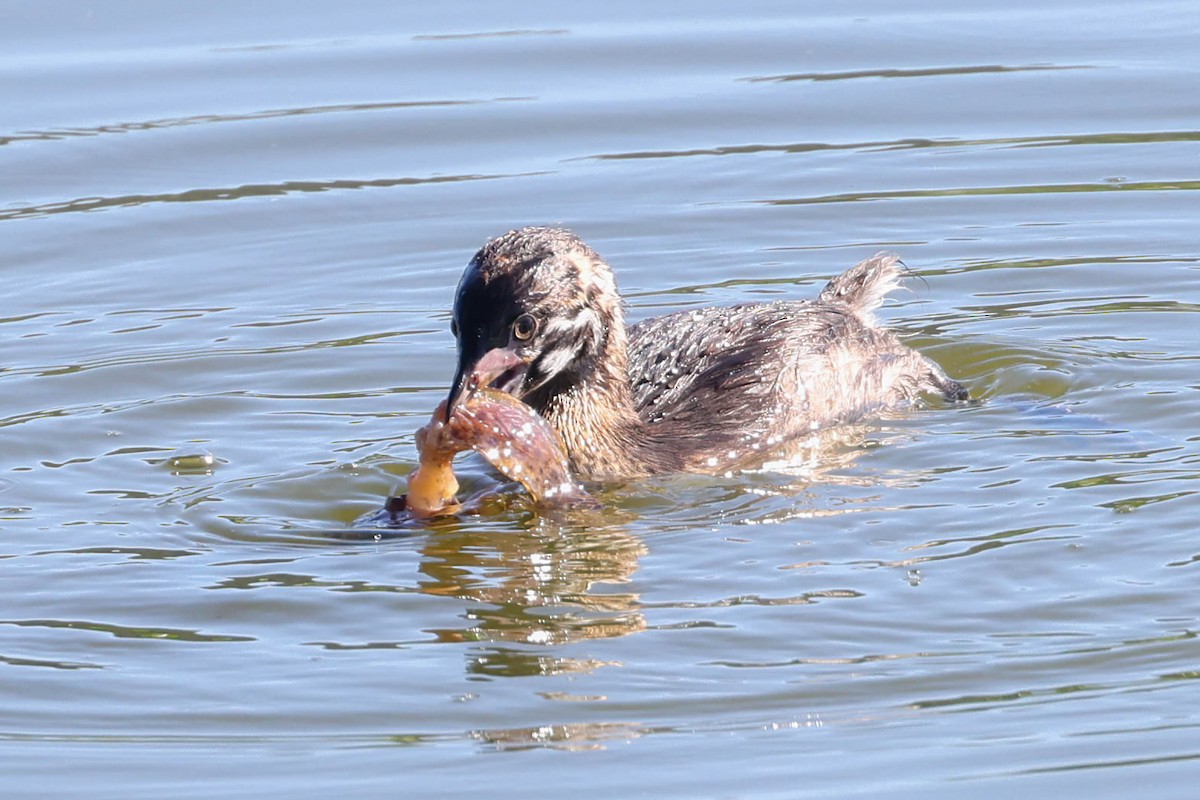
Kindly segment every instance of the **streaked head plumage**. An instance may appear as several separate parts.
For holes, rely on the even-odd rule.
[[[500,373],[486,376],[493,385],[523,398],[555,380],[567,383],[578,378],[604,350],[614,326],[623,326],[623,309],[612,272],[598,254],[567,229],[532,227],[510,231],[488,242],[473,257],[460,280],[455,298],[452,327],[459,342],[459,372],[456,385],[467,379],[477,363],[495,350],[508,354],[503,360],[492,359]]]

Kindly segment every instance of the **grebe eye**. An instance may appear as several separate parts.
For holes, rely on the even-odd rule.
[[[537,327],[537,323],[535,318],[529,314],[522,314],[514,321],[512,329],[513,336],[519,340],[526,341],[533,337]]]
[[[452,335],[457,339],[459,336],[459,328],[456,320],[452,318],[450,325],[450,331]]]

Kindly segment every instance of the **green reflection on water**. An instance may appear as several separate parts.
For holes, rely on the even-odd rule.
[[[1163,495],[1129,498],[1100,504],[1100,507],[1109,508],[1117,512],[1126,513],[1134,511],[1146,506],[1196,494],[1196,491],[1182,491]]]
[[[1200,181],[1185,180],[1181,181],[1163,181],[1061,184],[1005,186],[966,187],[935,189],[913,189],[890,191],[847,193],[811,197],[774,199],[751,201],[769,205],[803,205],[900,199],[1046,194],[1056,194],[1131,191],[1158,192],[1200,190]]]
[[[8,625],[24,627],[83,630],[109,634],[115,638],[130,639],[149,639],[194,642],[212,643],[217,642],[244,642],[255,641],[254,637],[236,635],[206,634],[194,630],[173,628],[124,626],[106,623],[78,620],[33,619],[31,620],[0,620],[0,625]]]

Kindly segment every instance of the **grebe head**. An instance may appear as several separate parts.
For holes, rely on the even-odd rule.
[[[593,250],[569,231],[549,228],[522,228],[489,241],[470,261],[457,287],[451,327],[458,343],[458,363],[447,405],[447,419],[459,399],[478,386],[491,386],[523,399],[543,388],[566,391],[583,379],[604,354],[614,329],[623,332],[623,315],[620,298],[610,269]]]

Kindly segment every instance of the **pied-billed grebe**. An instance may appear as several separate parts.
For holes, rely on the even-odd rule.
[[[927,358],[900,343],[894,334],[876,325],[872,313],[905,273],[895,256],[876,255],[830,281],[814,301],[781,301],[681,311],[626,327],[622,300],[609,266],[571,231],[536,227],[511,231],[488,242],[468,264],[455,295],[452,329],[458,344],[458,367],[447,403],[447,416],[470,386],[490,385],[517,396],[543,416],[560,435],[575,474],[584,480],[604,480],[683,471],[715,473],[760,461],[788,441],[826,427],[859,419],[872,410],[909,404],[925,391],[951,399],[966,399],[966,390]]]

